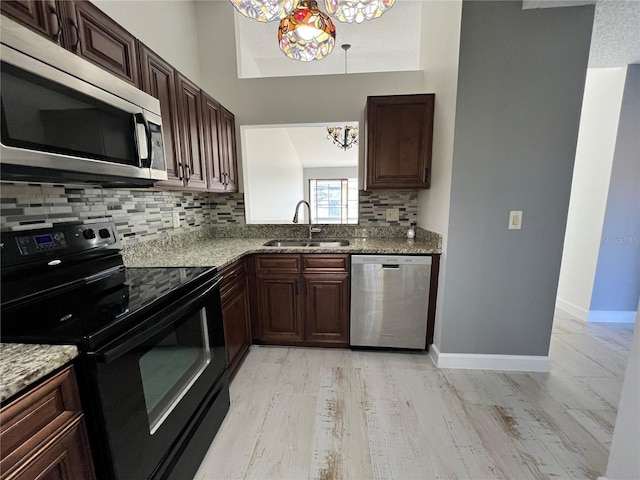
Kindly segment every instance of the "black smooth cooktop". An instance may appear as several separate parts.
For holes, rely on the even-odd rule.
[[[114,339],[161,308],[181,299],[187,293],[216,275],[216,268],[206,267],[125,268],[115,268],[101,276],[55,290],[29,296],[27,301],[13,301],[8,303],[3,300],[0,339],[5,342],[63,344],[76,344],[81,351],[90,351]]]

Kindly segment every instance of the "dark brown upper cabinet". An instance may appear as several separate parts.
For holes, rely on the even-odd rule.
[[[185,77],[178,73],[177,78],[178,122],[180,141],[180,165],[185,187],[192,190],[207,190],[206,178],[205,153],[201,104],[201,93],[199,88]]]
[[[144,45],[140,44],[141,85],[143,90],[159,100],[160,104],[163,126],[163,137],[168,180],[156,183],[157,186],[176,188],[184,188],[184,182],[180,159],[180,137],[178,125],[178,118],[176,72],[173,67]]]
[[[139,87],[139,75],[136,44],[136,38],[91,3],[84,0],[73,0],[64,3],[67,13],[67,20],[70,30],[71,42],[68,48],[89,61],[101,67],[122,79],[134,85]]]
[[[418,94],[414,95],[373,96],[367,97],[366,114],[366,139],[365,190],[386,189],[425,189],[430,187],[434,104],[435,94]]]
[[[238,192],[236,145],[235,118],[233,114],[222,106],[221,108],[221,132],[220,136],[222,140],[221,149],[221,159],[222,171],[226,192]]]
[[[136,38],[87,0],[36,0],[4,1],[0,2],[2,13],[23,25],[43,35],[67,49],[133,85],[139,86],[139,76],[136,42]]]
[[[63,18],[62,13],[59,9],[56,1],[52,0],[40,1],[42,0],[4,0],[0,2],[0,10],[4,15],[59,44],[63,46]]]
[[[202,96],[202,107],[205,155],[207,170],[207,176],[208,190],[213,191],[225,191],[225,181],[223,165],[221,161],[221,115],[221,106],[217,101],[203,91]]]

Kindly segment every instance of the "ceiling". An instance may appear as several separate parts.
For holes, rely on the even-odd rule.
[[[245,78],[339,74],[345,74],[345,54],[339,45],[347,43],[352,45],[347,54],[347,73],[362,73],[418,70],[420,66],[421,20],[423,13],[427,15],[433,0],[396,0],[395,5],[378,19],[357,24],[346,24],[335,21],[337,31],[336,44],[333,53],[321,61],[299,62],[288,59],[279,49],[277,40],[278,22],[260,23],[235,13],[237,50],[238,54],[238,78]],[[589,68],[619,67],[634,63],[640,63],[640,0],[524,0],[524,8],[544,8],[596,3],[596,8],[589,64]],[[319,0],[320,9],[325,11],[324,0]]]
[[[278,22],[262,23],[246,18],[235,11],[236,31],[236,41],[238,56],[238,78],[244,78],[341,74],[345,74],[345,54],[339,45],[346,44],[352,45],[347,54],[347,73],[360,73],[419,70],[420,66],[420,42],[422,9],[428,7],[428,2],[405,0],[396,0],[395,5],[377,19],[359,24],[348,24],[335,21],[336,31],[336,43],[333,52],[321,61],[300,62],[289,59],[280,51],[277,38]],[[325,11],[324,0],[317,0],[320,10]]]

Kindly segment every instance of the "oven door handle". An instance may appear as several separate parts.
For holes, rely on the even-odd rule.
[[[99,363],[109,363],[123,355],[169,326],[179,318],[197,302],[207,295],[216,288],[218,288],[224,277],[219,275],[210,280],[193,293],[191,297],[185,304],[183,299],[168,306],[169,314],[157,313],[144,323],[152,321],[150,326],[134,336],[123,341],[117,339],[105,346],[104,349],[93,352],[86,353],[92,357]],[[182,303],[176,308],[171,308],[177,303]]]

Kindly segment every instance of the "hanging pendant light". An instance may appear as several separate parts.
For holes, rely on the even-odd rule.
[[[334,49],[336,32],[334,24],[328,16],[319,10],[315,0],[301,0],[295,10],[289,15],[281,20],[279,25],[278,38],[280,48],[286,56],[292,59],[302,61],[320,60],[330,53]]]
[[[365,20],[371,20],[379,17],[394,5],[395,0],[325,0],[327,10],[328,14],[340,21],[346,23],[361,23]]]
[[[281,19],[289,15],[295,6],[295,0],[230,0],[238,12],[247,17],[262,22],[269,22]]]

